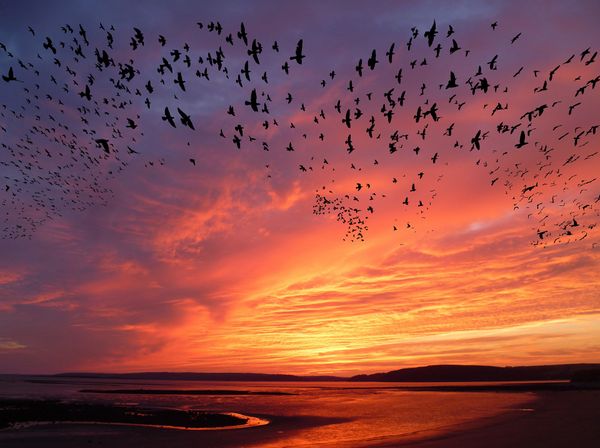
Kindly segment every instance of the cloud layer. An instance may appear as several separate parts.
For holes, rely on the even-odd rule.
[[[228,105],[242,98],[226,86],[200,92],[187,103],[200,128],[194,135],[173,135],[160,128],[148,130],[141,144],[147,157],[166,158],[165,166],[146,169],[143,161],[133,161],[126,174],[110,182],[115,195],[106,206],[68,214],[45,223],[31,240],[0,240],[0,371],[15,372],[182,370],[352,374],[434,363],[528,364],[600,361],[600,238],[592,231],[585,240],[536,248],[536,229],[524,204],[518,210],[503,189],[491,188],[488,173],[474,168],[478,155],[464,150],[427,173],[427,215],[398,213],[401,199],[389,180],[395,176],[408,185],[419,165],[408,160],[401,170],[365,168],[364,176],[389,198],[371,219],[368,237],[362,244],[342,241],[345,229],[331,217],[311,215],[315,190],[331,179],[316,163],[313,176],[300,176],[297,165],[307,162],[306,154],[326,154],[332,166],[346,158],[343,148],[310,147],[296,154],[237,151],[216,136]],[[250,31],[268,42],[277,39],[289,49],[303,37],[308,58],[305,77],[292,86],[308,107],[334,103],[345,87],[342,82],[323,93],[314,87],[333,67],[341,73],[352,71],[358,54],[367,55],[373,46],[383,50],[394,40],[402,45],[412,25],[425,30],[435,18],[442,28],[451,22],[474,51],[489,51],[480,35],[496,19],[507,37],[523,31],[524,47],[504,59],[511,70],[525,64],[543,71],[600,40],[596,21],[600,14],[598,2],[452,2],[423,1],[416,5],[385,1],[367,5],[362,2],[296,2],[228,2],[222,5],[153,2],[145,6],[112,2],[70,2],[51,8],[44,1],[26,9],[14,4],[2,6],[0,41],[28,55],[26,28],[30,24],[43,35],[65,23],[114,23],[117,29],[137,26],[153,36],[161,32],[174,41],[192,41],[195,21],[219,20],[234,32],[242,19]],[[489,118],[474,100],[456,125],[474,131]],[[336,173],[336,189],[353,193],[357,175],[346,165]],[[592,125],[600,106],[596,89],[582,116]],[[598,158],[577,167],[579,177],[598,175]],[[528,108],[526,96],[514,93],[511,115]],[[571,94],[570,71],[557,80],[559,91]],[[288,143],[285,131],[273,131],[272,141],[283,148]],[[583,202],[600,194],[595,183],[578,198]],[[331,141],[344,142],[342,128],[331,125]],[[185,148],[191,140],[198,166],[190,166]],[[531,92],[532,81],[517,81],[514,92]],[[287,116],[302,127],[301,114]],[[449,74],[430,73],[432,82]],[[598,64],[589,68],[589,75],[598,75]],[[290,85],[282,83],[279,92],[283,96]]]

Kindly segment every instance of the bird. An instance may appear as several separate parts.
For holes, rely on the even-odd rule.
[[[245,105],[250,106],[251,108],[254,112],[258,112],[258,106],[261,104],[257,102],[257,94],[256,89],[253,89],[251,93],[250,100],[246,101],[245,100]]]
[[[110,153],[109,144],[107,139],[95,139],[97,146],[103,149],[106,154]]]
[[[91,101],[91,97],[92,98],[90,89],[89,85],[86,85],[84,91],[80,92],[79,95],[80,97],[84,98],[88,101]]]
[[[248,44],[248,39],[247,34],[245,28],[244,22],[241,22],[240,26],[240,30],[237,33],[237,37],[244,42],[244,45],[247,46]]]
[[[470,140],[474,166],[487,170],[488,181],[514,198],[514,209],[543,210],[547,201],[559,202],[565,191],[579,198],[594,180],[575,169],[598,155],[595,127],[583,122],[585,107],[600,76],[585,81],[586,67],[596,62],[597,54],[592,48],[566,53],[570,57],[544,61],[550,72],[520,104],[531,100],[533,106],[524,110],[510,100],[518,76],[520,84],[539,77],[544,72],[532,69],[525,48],[498,46],[481,66],[469,59],[469,49],[463,50],[464,58],[440,57],[447,45],[450,56],[462,49],[454,38],[461,35],[449,24],[445,39],[439,39],[436,20],[423,32],[412,26],[406,47],[411,56],[405,61],[395,59],[395,41],[386,46],[385,58],[391,66],[386,71],[376,58],[379,44],[355,63],[346,65],[331,57],[326,71],[294,70],[291,64],[307,62],[301,37],[291,58],[278,56],[281,40],[275,40],[266,55],[260,41],[250,37],[245,25],[224,32],[219,21],[193,23],[196,33],[213,33],[205,48],[195,54],[187,42],[163,52],[169,36],[158,27],[145,52],[145,34],[137,26],[123,36],[101,23],[102,34],[89,33],[82,25],[76,32],[69,25],[61,25],[61,38],[37,36],[32,27],[22,31],[35,45],[22,47],[17,58],[1,43],[0,52],[15,61],[2,76],[5,91],[15,100],[0,107],[3,163],[7,163],[14,178],[5,179],[7,197],[32,201],[38,207],[53,205],[56,213],[72,207],[84,207],[79,198],[105,203],[111,194],[109,180],[124,171],[135,156],[144,134],[156,121],[171,124],[163,130],[174,141],[183,128],[209,132],[211,125],[195,123],[183,109],[197,99],[196,92],[205,88],[224,98],[228,88],[239,86],[242,98],[213,114],[215,133],[235,147],[263,148],[265,157],[276,156],[274,141],[288,142],[284,152],[292,163],[307,155],[329,161],[320,165],[331,184],[315,198],[316,213],[332,213],[347,226],[346,239],[363,242],[368,228],[366,219],[382,211],[376,204],[387,195],[358,177],[373,175],[374,170],[393,170],[392,183],[401,196],[402,179],[407,178],[409,194],[423,194],[429,190],[409,181],[411,175],[403,161],[403,152],[414,154],[418,179],[422,179],[429,157],[441,177],[453,158]],[[549,215],[540,222],[540,233],[554,224],[559,241],[586,237],[579,230],[588,229],[579,213],[591,218],[592,205],[581,200],[570,205],[564,201],[563,223]],[[397,198],[408,213],[417,213],[424,219],[437,192],[430,190],[429,197]],[[40,198],[35,191],[39,184],[52,188],[60,180],[73,204],[62,198]],[[520,52],[525,64],[505,77],[500,76],[501,63],[512,52]],[[360,184],[368,198],[345,191],[337,174],[349,165],[353,178],[348,185]],[[27,208],[17,212],[7,200],[1,203],[8,214],[4,224],[28,215]],[[421,71],[427,67],[450,76],[434,85]],[[482,117],[478,130],[471,131],[466,124],[472,113]],[[401,131],[403,121],[412,114],[420,128]],[[157,169],[165,164],[164,157],[144,161],[144,167]],[[496,40],[504,39],[495,21],[487,31]],[[299,172],[310,174],[315,164],[300,160]],[[328,147],[341,149],[341,156],[323,158]],[[194,154],[184,157],[194,166],[207,163]],[[574,78],[569,81],[560,66],[570,63]],[[552,243],[549,229],[543,238],[533,235],[545,245]],[[320,84],[319,95],[309,89],[312,79]],[[518,32],[510,41],[511,45],[526,35]],[[409,65],[414,70],[409,77],[402,74]],[[540,98],[544,95],[555,95],[546,104]],[[395,85],[403,85],[400,95],[393,93]],[[253,64],[264,66],[255,77]],[[556,89],[557,76],[560,80],[567,88]],[[5,235],[20,235],[14,226]],[[242,102],[260,117],[237,105]],[[342,115],[333,121],[328,110]],[[286,75],[283,82],[278,75],[279,66]],[[254,86],[263,80],[264,93]],[[437,153],[427,153],[435,141]],[[197,77],[185,80],[190,69]],[[524,164],[517,166],[508,161],[513,158]],[[46,64],[52,69],[47,74],[41,69]],[[32,174],[45,172],[46,180]],[[149,111],[140,117],[139,106]],[[358,206],[368,199],[374,205]],[[560,123],[561,116],[574,125]],[[177,108],[178,121],[170,114]],[[514,118],[509,121],[509,103]],[[89,58],[87,46],[95,50]],[[489,146],[483,144],[492,133]],[[411,229],[418,231],[411,217]]]
[[[176,128],[176,125],[174,119],[169,110],[168,107],[165,107],[164,111],[164,115],[162,116],[162,120],[165,121],[166,121],[174,128]]]
[[[446,85],[446,89],[454,88],[458,87],[457,83],[456,82],[456,77],[453,71],[451,71],[450,74],[450,78]]]
[[[377,50],[373,49],[371,55],[368,60],[367,63],[367,64],[370,69],[370,70],[374,70],[376,65],[378,62],[376,55],[376,51]]]
[[[178,72],[177,75],[176,79],[174,81],[175,84],[179,86],[181,90],[185,92],[186,91],[185,86],[185,81],[182,77],[182,76],[181,72]]]
[[[526,136],[524,131],[521,131],[520,133],[519,140],[519,141],[516,145],[515,143],[515,148],[519,149],[528,144],[528,143],[526,140]]]
[[[17,79],[14,75],[13,69],[14,68],[10,67],[9,68],[7,75],[2,75],[2,79],[6,82],[17,81]]]
[[[428,46],[431,47],[438,32],[437,33],[436,23],[434,19],[432,26],[428,31],[424,32],[424,36],[427,40]]]
[[[177,110],[180,116],[180,120],[182,125],[186,126],[192,130],[195,130],[194,126],[191,120],[190,116],[185,113],[178,107]]]
[[[295,52],[294,56],[290,57],[290,60],[295,60],[298,64],[302,64],[302,62],[305,57],[306,56],[302,54],[303,48],[303,39],[300,39],[297,43]]]

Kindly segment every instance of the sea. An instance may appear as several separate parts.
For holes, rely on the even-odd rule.
[[[269,448],[305,446],[338,447],[358,447],[375,446],[388,441],[430,437],[473,424],[481,424],[500,414],[508,413],[531,412],[535,407],[535,395],[531,393],[483,392],[449,392],[410,390],[415,387],[449,385],[460,385],[461,383],[293,382],[238,382],[93,379],[0,375],[0,398],[54,399],[106,403],[155,408],[170,408],[235,413],[267,419],[272,423],[263,427],[215,431],[209,436],[197,432],[184,438],[178,437],[181,448],[185,445],[203,447],[240,446]],[[255,392],[283,392],[290,395],[145,395],[84,393],[83,389],[154,389],[235,390]],[[104,439],[104,446],[119,446],[109,440],[127,436],[127,428],[96,428],[92,431],[88,429],[85,435],[88,444]],[[66,437],[81,435],[80,428],[76,425],[61,425],[59,429],[25,429],[29,442],[33,441],[31,431],[43,437]],[[19,439],[18,430],[11,430],[10,437],[0,434],[0,443]],[[135,428],[136,437],[127,440],[139,440],[144,429]],[[503,383],[489,382],[476,384],[498,385]],[[157,432],[147,431],[149,440]],[[146,446],[162,446],[159,442]],[[24,442],[23,446],[36,446]],[[177,430],[161,430],[165,431],[186,432]],[[62,446],[58,443],[48,446]]]

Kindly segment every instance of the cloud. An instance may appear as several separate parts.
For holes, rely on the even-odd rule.
[[[0,352],[6,352],[14,350],[18,350],[26,348],[26,346],[19,343],[15,341],[4,339],[0,339]]]
[[[294,93],[295,101],[289,108],[274,104],[273,115],[284,117],[266,132],[256,119],[245,127],[247,135],[270,137],[269,151],[246,144],[238,151],[231,142],[233,124],[248,122],[252,112],[242,107],[246,92],[228,83],[201,85],[182,101],[194,117],[198,132],[171,132],[159,119],[161,107],[171,101],[171,93],[156,97],[157,109],[139,112],[153,124],[136,143],[142,157],[131,161],[124,174],[109,182],[115,196],[105,205],[80,212],[67,212],[42,226],[31,241],[0,241],[0,370],[7,371],[53,372],[64,370],[245,370],[305,373],[359,373],[436,362],[518,363],[598,361],[599,256],[593,231],[587,240],[535,248],[538,207],[513,198],[514,191],[537,181],[538,147],[506,158],[506,169],[519,162],[528,173],[512,171],[514,190],[489,183],[494,162],[506,147],[513,148],[516,137],[489,136],[486,145],[498,152],[470,150],[468,142],[483,124],[496,125],[483,110],[488,98],[474,96],[459,116],[450,103],[439,104],[445,120],[458,123],[456,137],[467,144],[441,152],[448,139],[432,132],[418,157],[409,145],[392,155],[383,143],[391,129],[377,124],[383,139],[370,139],[361,131],[352,131],[357,150],[349,156],[342,145],[348,133],[332,105],[347,93],[347,73],[353,73],[357,58],[377,48],[380,58],[393,40],[401,62],[413,58],[405,46],[412,24],[423,31],[437,15],[438,24],[456,23],[457,39],[484,63],[501,52],[499,83],[527,64],[527,77],[512,79],[510,107],[497,121],[513,122],[526,110],[552,98],[530,94],[540,79],[530,74],[532,66],[544,73],[598,37],[597,3],[526,2],[426,2],[417,5],[351,2],[230,2],[223,4],[178,2],[166,9],[161,2],[137,3],[69,1],[59,8],[35,1],[27,11],[13,3],[5,5],[0,39],[22,56],[38,52],[24,31],[30,22],[41,36],[52,34],[61,23],[87,23],[93,10],[94,22],[115,23],[119,37],[129,35],[133,16],[151,38],[164,30],[173,46],[191,42],[200,55],[210,50],[213,41],[201,40],[195,20],[220,20],[234,34],[241,20],[268,47],[278,38],[282,54],[265,53],[260,70],[270,70],[273,97]],[[340,239],[346,229],[331,216],[311,214],[315,192],[337,198],[360,196],[360,208],[377,191],[367,242],[352,245]],[[567,189],[559,182],[539,187],[551,220],[567,219],[564,210],[580,209],[597,194],[593,183],[583,192]],[[398,66],[381,62],[381,70],[367,79],[357,97],[374,90],[376,108],[367,106],[363,96],[359,108],[379,114],[381,86],[395,75]],[[442,70],[405,71],[405,85],[427,82],[433,99],[436,86],[448,79],[450,67],[446,53]],[[308,58],[296,76],[286,76],[278,67],[303,37]],[[397,115],[400,131],[417,135],[412,116],[421,98],[409,91],[409,105]],[[557,95],[570,99],[576,70],[562,66],[554,82]],[[300,102],[317,116],[322,108],[327,119],[320,121],[325,141],[315,141],[314,115],[300,113]],[[144,74],[156,71],[154,49],[137,60]],[[413,181],[418,185],[410,205],[422,199],[423,209],[400,206]],[[575,169],[580,177],[595,177],[599,158]],[[591,96],[582,116],[592,121],[599,102]],[[290,140],[289,120],[296,124],[295,152],[284,150]],[[473,75],[467,62],[456,73],[462,82]],[[521,28],[527,37],[511,48],[509,40]],[[228,57],[243,62],[245,55],[225,46]],[[229,104],[236,105],[236,117],[222,121]],[[555,139],[555,135],[541,124],[537,135]],[[564,142],[556,145],[561,157],[573,149]],[[356,182],[373,185],[369,191],[356,192]],[[565,117],[550,109],[548,124]],[[492,36],[488,25],[498,18],[499,29]],[[442,156],[435,166],[428,161],[437,150]],[[596,72],[593,66],[580,73],[585,77]],[[423,166],[427,166],[422,182],[416,180]],[[334,69],[339,73],[333,81],[327,75]],[[328,89],[316,88],[325,77]],[[299,164],[309,167],[306,175],[300,173]],[[222,127],[228,138],[217,136]]]

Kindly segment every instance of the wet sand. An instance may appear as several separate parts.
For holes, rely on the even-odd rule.
[[[0,447],[5,448],[67,448],[94,447],[128,448],[132,447],[157,448],[168,448],[172,447],[185,448],[220,448],[259,447],[265,445],[270,447],[291,446],[284,442],[288,436],[311,427],[342,422],[344,419],[315,417],[290,417],[256,416],[270,421],[269,425],[238,429],[231,429],[207,432],[166,430],[157,428],[143,428],[131,426],[95,425],[87,425],[83,424],[71,425],[58,424],[49,426],[37,426],[18,431],[0,431]]]
[[[268,424],[268,421],[232,412],[208,412],[204,411],[117,405],[104,403],[92,403],[81,401],[42,400],[0,400],[0,429],[9,430],[21,430],[34,426],[56,424],[66,424],[70,425],[83,424],[136,426],[141,427],[158,427],[164,429],[195,430],[219,430],[223,428],[240,428]]]
[[[508,410],[500,415],[459,426],[418,433],[386,438],[376,438],[344,444],[343,447],[358,447],[479,448],[521,447],[526,448],[567,448],[595,446],[600,438],[600,391],[554,391],[536,393],[537,398],[520,409]],[[290,447],[295,445],[286,442],[290,436],[299,435],[307,428],[341,422],[342,419],[304,416],[298,417],[257,416],[270,420],[270,425],[241,429],[206,432],[176,431],[152,428],[119,427],[107,425],[97,426],[80,424],[71,426],[57,424],[51,426],[30,428],[20,431],[0,431],[0,444],[3,448],[56,447],[72,448],[84,446],[124,447],[139,446],[158,448],[175,446],[183,448],[200,446],[204,448],[235,447]],[[335,447],[343,445],[327,444],[318,447]]]
[[[404,440],[400,439],[376,442],[366,446],[376,447],[461,448],[474,448],[478,447],[493,448],[568,448],[597,446],[600,436],[600,391],[577,391],[543,392],[537,393],[537,399],[528,406],[531,410],[512,410],[487,420],[476,421],[466,427],[450,428],[442,433],[417,440]]]

